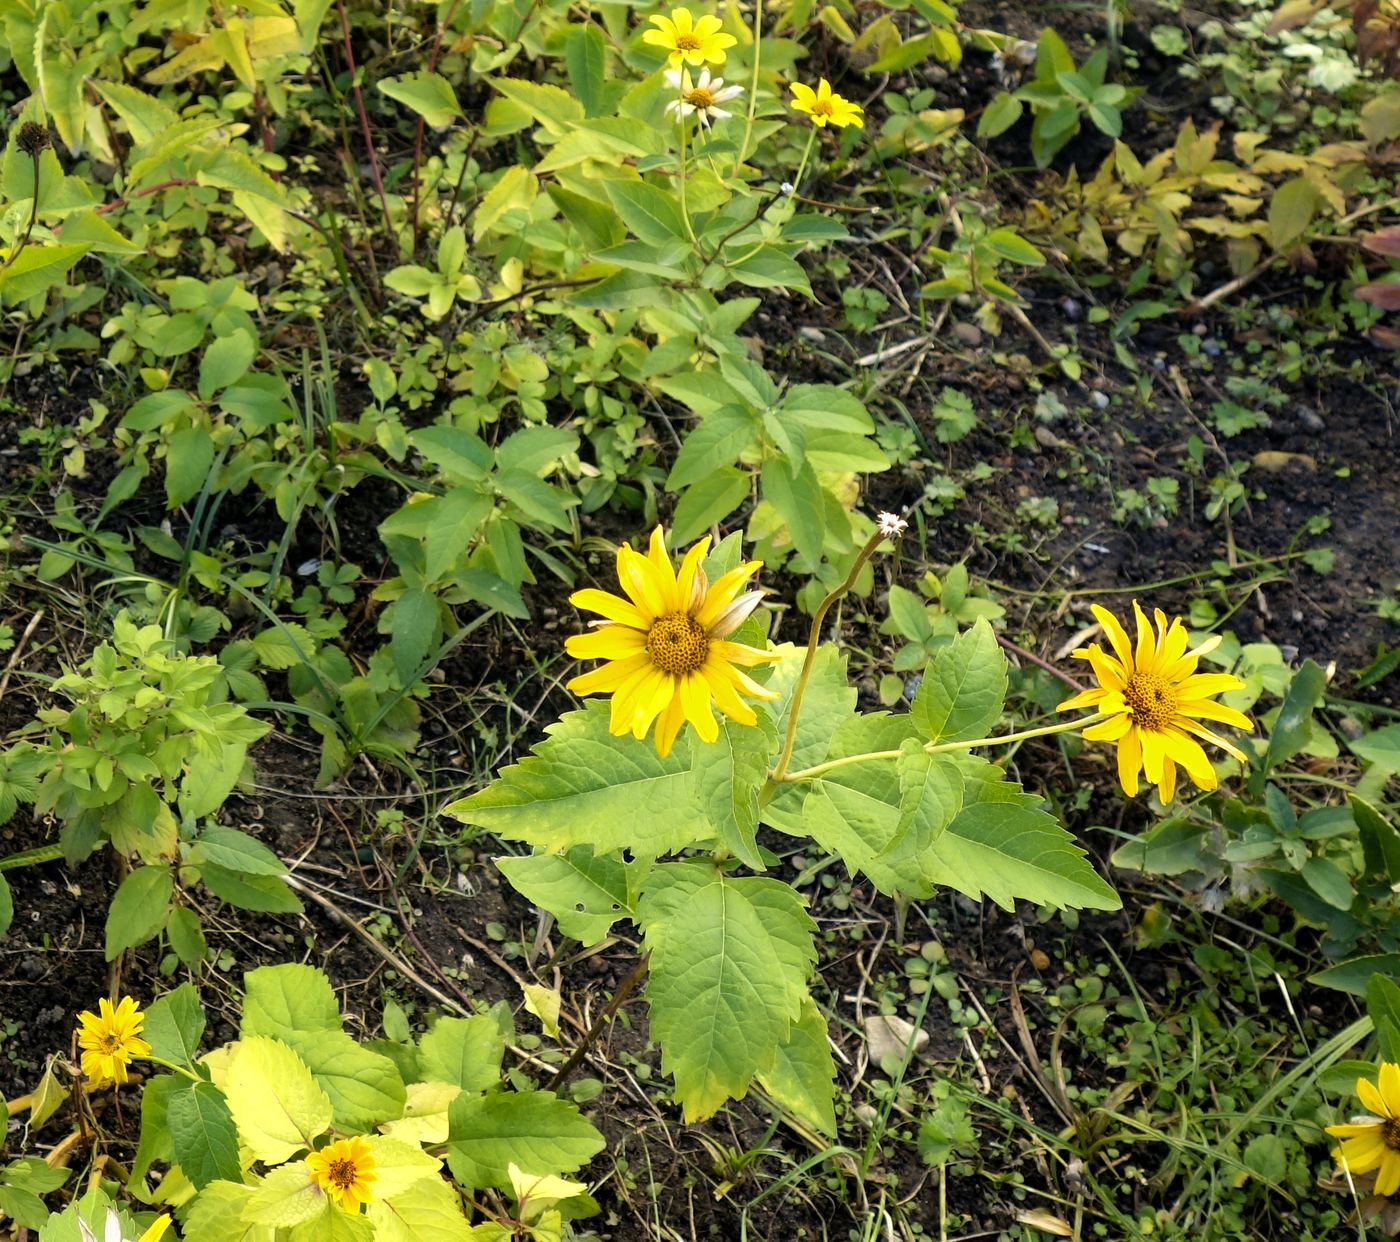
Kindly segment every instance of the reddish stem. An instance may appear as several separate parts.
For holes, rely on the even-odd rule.
[[[335,0],[342,31],[343,43],[347,64],[351,77],[351,87],[369,159],[371,178],[380,198],[386,224],[392,239],[392,224],[389,207],[380,172],[369,121],[357,77],[357,71],[352,48],[349,23],[343,0]]]

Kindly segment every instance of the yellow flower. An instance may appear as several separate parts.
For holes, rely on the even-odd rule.
[[[309,1167],[311,1180],[321,1186],[328,1196],[340,1207],[348,1211],[357,1213],[361,1204],[368,1204],[372,1198],[371,1184],[377,1180],[374,1157],[367,1142],[358,1135],[332,1143],[306,1156],[305,1161]]]
[[[86,1010],[79,1014],[78,1044],[81,1050],[81,1068],[88,1080],[88,1085],[95,1087],[111,1081],[121,1084],[128,1081],[127,1066],[133,1060],[151,1053],[150,1045],[139,1037],[144,1025],[144,1015],[133,998],[123,996],[115,1008],[106,997],[100,999],[98,1015]]]
[[[656,720],[655,746],[660,755],[667,756],[684,721],[689,720],[706,743],[718,740],[718,726],[711,709],[712,699],[724,715],[746,726],[758,723],[754,711],[739,695],[762,699],[777,698],[733,666],[752,666],[779,659],[778,655],[725,640],[753,611],[763,596],[761,591],[738,594],[761,562],[748,562],[709,583],[701,565],[711,543],[708,535],[688,550],[677,573],[668,554],[662,529],[658,526],[651,538],[649,551],[645,556],[624,543],[617,551],[618,579],[628,599],[597,589],[580,590],[569,597],[574,605],[605,617],[592,632],[567,638],[566,650],[577,658],[606,660],[604,666],[572,679],[567,688],[580,695],[613,694],[610,729],[614,736],[630,732],[640,741]]]
[[[827,79],[821,78],[816,90],[802,83],[792,83],[793,108],[808,115],[815,125],[823,128],[829,124],[842,128],[852,126],[863,128],[862,107],[833,92]]]
[[[1116,617],[1096,604],[1091,609],[1109,639],[1116,659],[1095,643],[1072,654],[1089,662],[1099,684],[1059,704],[1058,711],[1089,707],[1113,716],[1084,730],[1085,739],[1117,743],[1118,776],[1125,792],[1131,797],[1138,793],[1140,769],[1157,786],[1163,803],[1173,799],[1177,764],[1181,765],[1200,789],[1214,790],[1218,779],[1197,737],[1210,741],[1243,763],[1244,753],[1199,723],[1206,719],[1249,730],[1251,723],[1241,712],[1211,701],[1215,695],[1242,688],[1244,682],[1229,673],[1195,673],[1200,657],[1215,648],[1221,639],[1215,635],[1188,652],[1188,635],[1179,617],[1169,623],[1161,609],[1155,610],[1156,635],[1142,610],[1134,600],[1137,630],[1136,649]]]
[[[696,20],[687,8],[677,6],[669,15],[653,15],[649,18],[659,29],[646,31],[642,37],[646,43],[666,49],[669,53],[667,64],[674,69],[684,64],[699,67],[707,62],[722,66],[726,59],[726,49],[738,42],[734,36],[721,32],[722,21],[713,15],[705,15]]]
[[[1400,1187],[1400,1065],[1383,1061],[1379,1068],[1378,1084],[1366,1079],[1357,1079],[1356,1090],[1362,1104],[1373,1116],[1358,1121],[1326,1127],[1326,1133],[1343,1141],[1331,1154],[1355,1176],[1376,1171],[1374,1193],[1384,1196],[1394,1194]]]

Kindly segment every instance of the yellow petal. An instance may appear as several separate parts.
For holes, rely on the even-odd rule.
[[[721,668],[713,666],[709,662],[699,670],[706,680],[714,698],[716,705],[723,714],[741,724],[753,726],[757,724],[757,717],[753,709],[740,698],[733,681]]]
[[[1162,779],[1162,769],[1166,756],[1160,733],[1136,728],[1134,732],[1138,737],[1142,746],[1143,768],[1149,782],[1160,786]]]
[[[1169,729],[1161,733],[1167,757],[1181,764],[1187,771],[1194,783],[1200,788],[1207,791],[1213,790],[1218,785],[1218,779],[1204,751],[1198,743],[1184,733]]]
[[[1374,1193],[1383,1196],[1390,1196],[1400,1189],[1400,1153],[1386,1146],[1381,1156],[1375,1182]]]
[[[1251,732],[1254,724],[1247,716],[1233,708],[1208,700],[1195,700],[1179,701],[1176,708],[1176,713],[1183,716],[1212,720]]]
[[[619,583],[630,598],[647,617],[653,619],[667,614],[666,597],[662,582],[658,577],[654,566],[648,558],[636,552],[626,543],[619,547],[617,555],[617,568]]]
[[[708,39],[722,29],[722,21],[712,14],[707,14],[700,17],[696,22],[694,28],[694,34],[702,40]]]
[[[1120,664],[1102,651],[1098,644],[1092,644],[1088,649],[1085,657],[1090,663],[1096,678],[1105,689],[1115,691],[1122,690],[1126,684],[1126,676]]]
[[[615,660],[571,679],[566,684],[566,689],[579,696],[616,692],[622,687],[629,677],[651,665],[650,657],[643,653],[628,659]]]
[[[795,99],[795,106],[805,110],[815,101],[815,94],[811,88],[805,84],[798,82],[794,82],[789,86]]]
[[[675,30],[680,34],[688,34],[694,32],[694,21],[693,16],[687,8],[678,7],[672,10],[671,17]]]
[[[690,548],[684,556],[677,578],[677,588],[679,604],[679,611],[693,612],[700,602],[695,599],[697,583],[704,579],[701,563],[708,552],[711,542],[711,537],[706,535]]]
[[[711,699],[708,683],[699,672],[691,672],[680,679],[679,696],[686,719],[692,723],[703,740],[708,743],[714,743],[718,737],[718,725],[710,705]]]
[[[647,616],[633,604],[618,596],[595,588],[585,588],[570,595],[570,602],[577,608],[599,614],[609,620],[644,631],[648,629],[655,618]]]
[[[664,602],[664,613],[675,613],[682,610],[677,594],[677,580],[675,570],[666,547],[663,528],[658,525],[651,535],[647,557],[654,569]]]
[[[1383,1096],[1375,1083],[1368,1079],[1361,1078],[1356,1081],[1356,1092],[1363,1106],[1370,1113],[1379,1117],[1389,1117],[1390,1114]]]
[[[1178,698],[1182,700],[1196,700],[1243,688],[1244,683],[1232,674],[1218,673],[1190,675],[1177,685]]]
[[[746,583],[761,566],[761,562],[753,561],[745,564],[720,576],[710,587],[701,608],[695,613],[695,619],[707,630],[714,621],[734,599]]]
[[[1099,687],[1092,687],[1081,692],[1057,705],[1056,711],[1068,711],[1096,705],[1105,695],[1107,691]]]
[[[591,632],[569,636],[565,641],[566,652],[575,658],[583,659],[625,660],[645,651],[646,636],[638,630],[621,625],[609,624]]]
[[[644,737],[653,720],[665,707],[677,691],[677,678],[661,669],[653,668],[651,672],[643,677],[634,693],[634,707],[631,725],[633,735],[639,740]]]
[[[762,651],[742,644],[724,640],[710,642],[710,657],[720,659],[728,663],[751,667],[773,662],[782,658],[778,652]]]
[[[1246,756],[1239,748],[1193,720],[1186,717],[1181,717],[1174,720],[1174,724],[1181,729],[1193,735],[1204,739],[1219,747],[1241,763],[1246,762]]]
[[[1172,620],[1163,637],[1161,644],[1159,669],[1163,671],[1177,662],[1184,654],[1189,643],[1189,636],[1182,621],[1178,618]]]
[[[1099,622],[1124,669],[1129,671],[1133,668],[1131,644],[1126,632],[1115,616],[1101,605],[1093,604],[1090,611]]]
[[[1156,642],[1148,619],[1138,602],[1134,599],[1133,608],[1136,622],[1137,638],[1135,653],[1135,667],[1140,670],[1145,669],[1155,669]]]
[[[1162,763],[1162,776],[1158,787],[1160,800],[1164,805],[1169,803],[1173,800],[1176,786],[1176,765],[1170,756],[1164,755]]]
[[[1334,1151],[1333,1155],[1339,1162],[1344,1161],[1349,1170],[1354,1174],[1364,1174],[1377,1168],[1387,1149],[1378,1132],[1371,1137],[1349,1139]]]
[[[669,754],[685,718],[679,695],[672,697],[657,719],[654,743],[658,753],[663,759]]]
[[[1083,735],[1086,740],[1116,742],[1124,736],[1132,726],[1131,716],[1127,713],[1123,713],[1103,721],[1084,730]]]
[[[1343,1138],[1351,1138],[1361,1136],[1367,1136],[1380,1137],[1381,1128],[1384,1124],[1382,1120],[1378,1119],[1373,1121],[1362,1123],[1346,1123],[1329,1126],[1325,1128],[1325,1132],[1332,1137]]]
[[[1400,1118],[1400,1065],[1386,1061],[1381,1063],[1379,1071],[1378,1084],[1380,1094],[1387,1107],[1386,1115],[1392,1118]]]

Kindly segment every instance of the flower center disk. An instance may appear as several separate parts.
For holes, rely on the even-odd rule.
[[[834,115],[834,108],[830,100],[824,99],[815,100],[810,108],[813,115],[828,116]]]
[[[674,613],[658,618],[648,632],[645,645],[653,664],[664,672],[674,675],[683,675],[697,670],[705,664],[709,651],[709,638],[704,628],[692,617],[685,613]]]
[[[698,110],[707,110],[714,104],[714,98],[710,92],[702,88],[696,87],[686,97],[686,102]]]
[[[677,34],[675,38],[675,46],[677,50],[684,51],[697,51],[701,49],[702,45],[698,37],[692,34]]]
[[[1177,697],[1174,687],[1169,681],[1153,673],[1135,672],[1129,679],[1122,693],[1131,710],[1133,722],[1137,727],[1153,731],[1163,731],[1176,715]]]
[[[330,1162],[328,1173],[331,1181],[340,1188],[344,1189],[353,1186],[357,1178],[357,1167],[352,1161],[344,1159],[337,1159]]]

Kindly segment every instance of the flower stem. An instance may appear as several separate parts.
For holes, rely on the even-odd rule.
[[[1076,731],[1108,719],[1113,713],[1099,713],[1092,716],[999,736],[941,743],[930,743],[924,746],[925,753],[934,754],[974,749],[979,747],[1008,744],[1038,737]],[[775,782],[793,782],[817,778],[831,771],[860,762],[896,759],[903,753],[899,750],[887,750],[840,757],[790,774],[781,774],[775,769],[770,779]]]
[[[809,132],[809,138],[797,171],[792,183],[794,195],[800,192],[803,177],[816,141],[817,130],[814,125]]]
[[[735,174],[748,158],[752,132],[756,114],[758,87],[761,61],[760,46],[764,0],[753,0],[754,8],[752,35],[752,59],[748,106],[746,114],[744,134],[736,157]]]
[[[160,1066],[173,1072],[184,1076],[196,1083],[204,1082],[205,1080],[188,1068],[168,1061],[152,1054],[148,1053],[138,1059]]]
[[[769,778],[773,784],[790,778],[784,776],[793,751],[800,708],[811,674],[819,644],[822,626],[829,610],[849,592],[863,566],[886,536],[877,529],[858,553],[845,579],[824,598],[813,615],[804,661],[792,696],[783,748]]]
[[[685,227],[692,243],[698,251],[699,244],[692,225],[687,200],[687,123],[684,115],[679,115],[678,122],[680,135],[679,142],[679,200]]]
[[[36,223],[40,192],[40,158],[43,150],[35,150],[31,155],[33,170],[33,197],[25,231],[12,251],[0,267],[0,274],[12,266],[27,246],[31,238]]]

